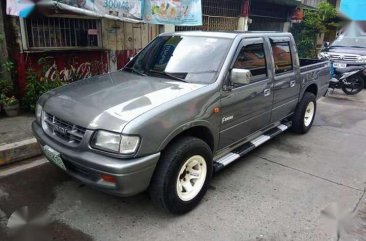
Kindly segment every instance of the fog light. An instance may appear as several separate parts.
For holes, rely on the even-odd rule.
[[[114,183],[115,185],[116,181],[116,178],[114,176],[103,174],[100,175],[100,176],[102,180],[107,182]]]

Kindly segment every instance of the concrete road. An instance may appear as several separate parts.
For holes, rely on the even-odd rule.
[[[348,219],[344,218],[342,223],[351,224],[349,229],[340,232],[342,241],[366,240],[366,198],[365,194],[366,168],[366,91],[354,97],[347,97],[339,92],[319,101],[316,120],[313,128],[308,134],[302,136],[286,133],[265,144],[216,175],[212,182],[212,186],[198,208],[185,216],[175,216],[161,212],[152,205],[146,193],[130,198],[118,198],[94,190],[70,178],[54,166],[46,164],[5,177],[0,179],[0,240],[5,240],[7,218],[16,210],[27,205],[31,213],[45,212],[52,217],[53,222],[47,227],[53,236],[53,240],[190,240],[251,240],[255,241],[312,240],[337,240],[337,221],[329,216],[345,217],[336,211],[350,211]]]

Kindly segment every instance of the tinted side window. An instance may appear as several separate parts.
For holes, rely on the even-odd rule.
[[[262,43],[260,44],[255,44],[244,46],[241,50],[236,61],[235,60],[234,68],[250,70],[252,75],[252,81],[250,82],[253,82],[264,79],[267,75],[267,67],[266,63],[264,47]]]
[[[278,74],[287,72],[293,70],[293,66],[291,53],[290,44],[289,42],[274,42],[270,45],[272,45],[272,49],[275,66],[275,73]]]

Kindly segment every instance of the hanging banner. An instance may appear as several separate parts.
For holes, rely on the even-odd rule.
[[[71,6],[80,8],[96,12],[100,14],[109,15],[122,18],[127,18],[142,19],[142,0],[58,0],[57,2],[63,3]]]
[[[346,0],[342,0],[340,4],[340,12],[342,13],[348,17],[352,20],[357,21],[365,21],[366,19],[366,13],[365,15],[366,9],[366,1]]]
[[[37,4],[50,7],[55,7],[66,10],[77,12],[80,14],[95,15],[125,21],[126,19],[142,20],[147,23],[158,24],[169,24],[181,26],[198,26],[202,25],[202,13],[201,0],[42,0],[37,2]],[[36,1],[28,0],[7,0],[7,14],[26,18],[33,9]]]
[[[26,18],[32,11],[35,5],[33,1],[31,0],[7,0],[6,5],[6,13],[9,15],[18,16],[22,18]]]
[[[201,0],[144,0],[144,13],[143,20],[148,23],[157,24],[171,24],[181,26],[198,26],[202,25],[202,13]]]

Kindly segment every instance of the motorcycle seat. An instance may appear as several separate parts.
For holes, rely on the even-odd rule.
[[[335,70],[339,73],[343,74],[349,72],[360,70],[362,70],[366,67],[362,66],[350,66],[352,67],[342,68],[338,68]]]

